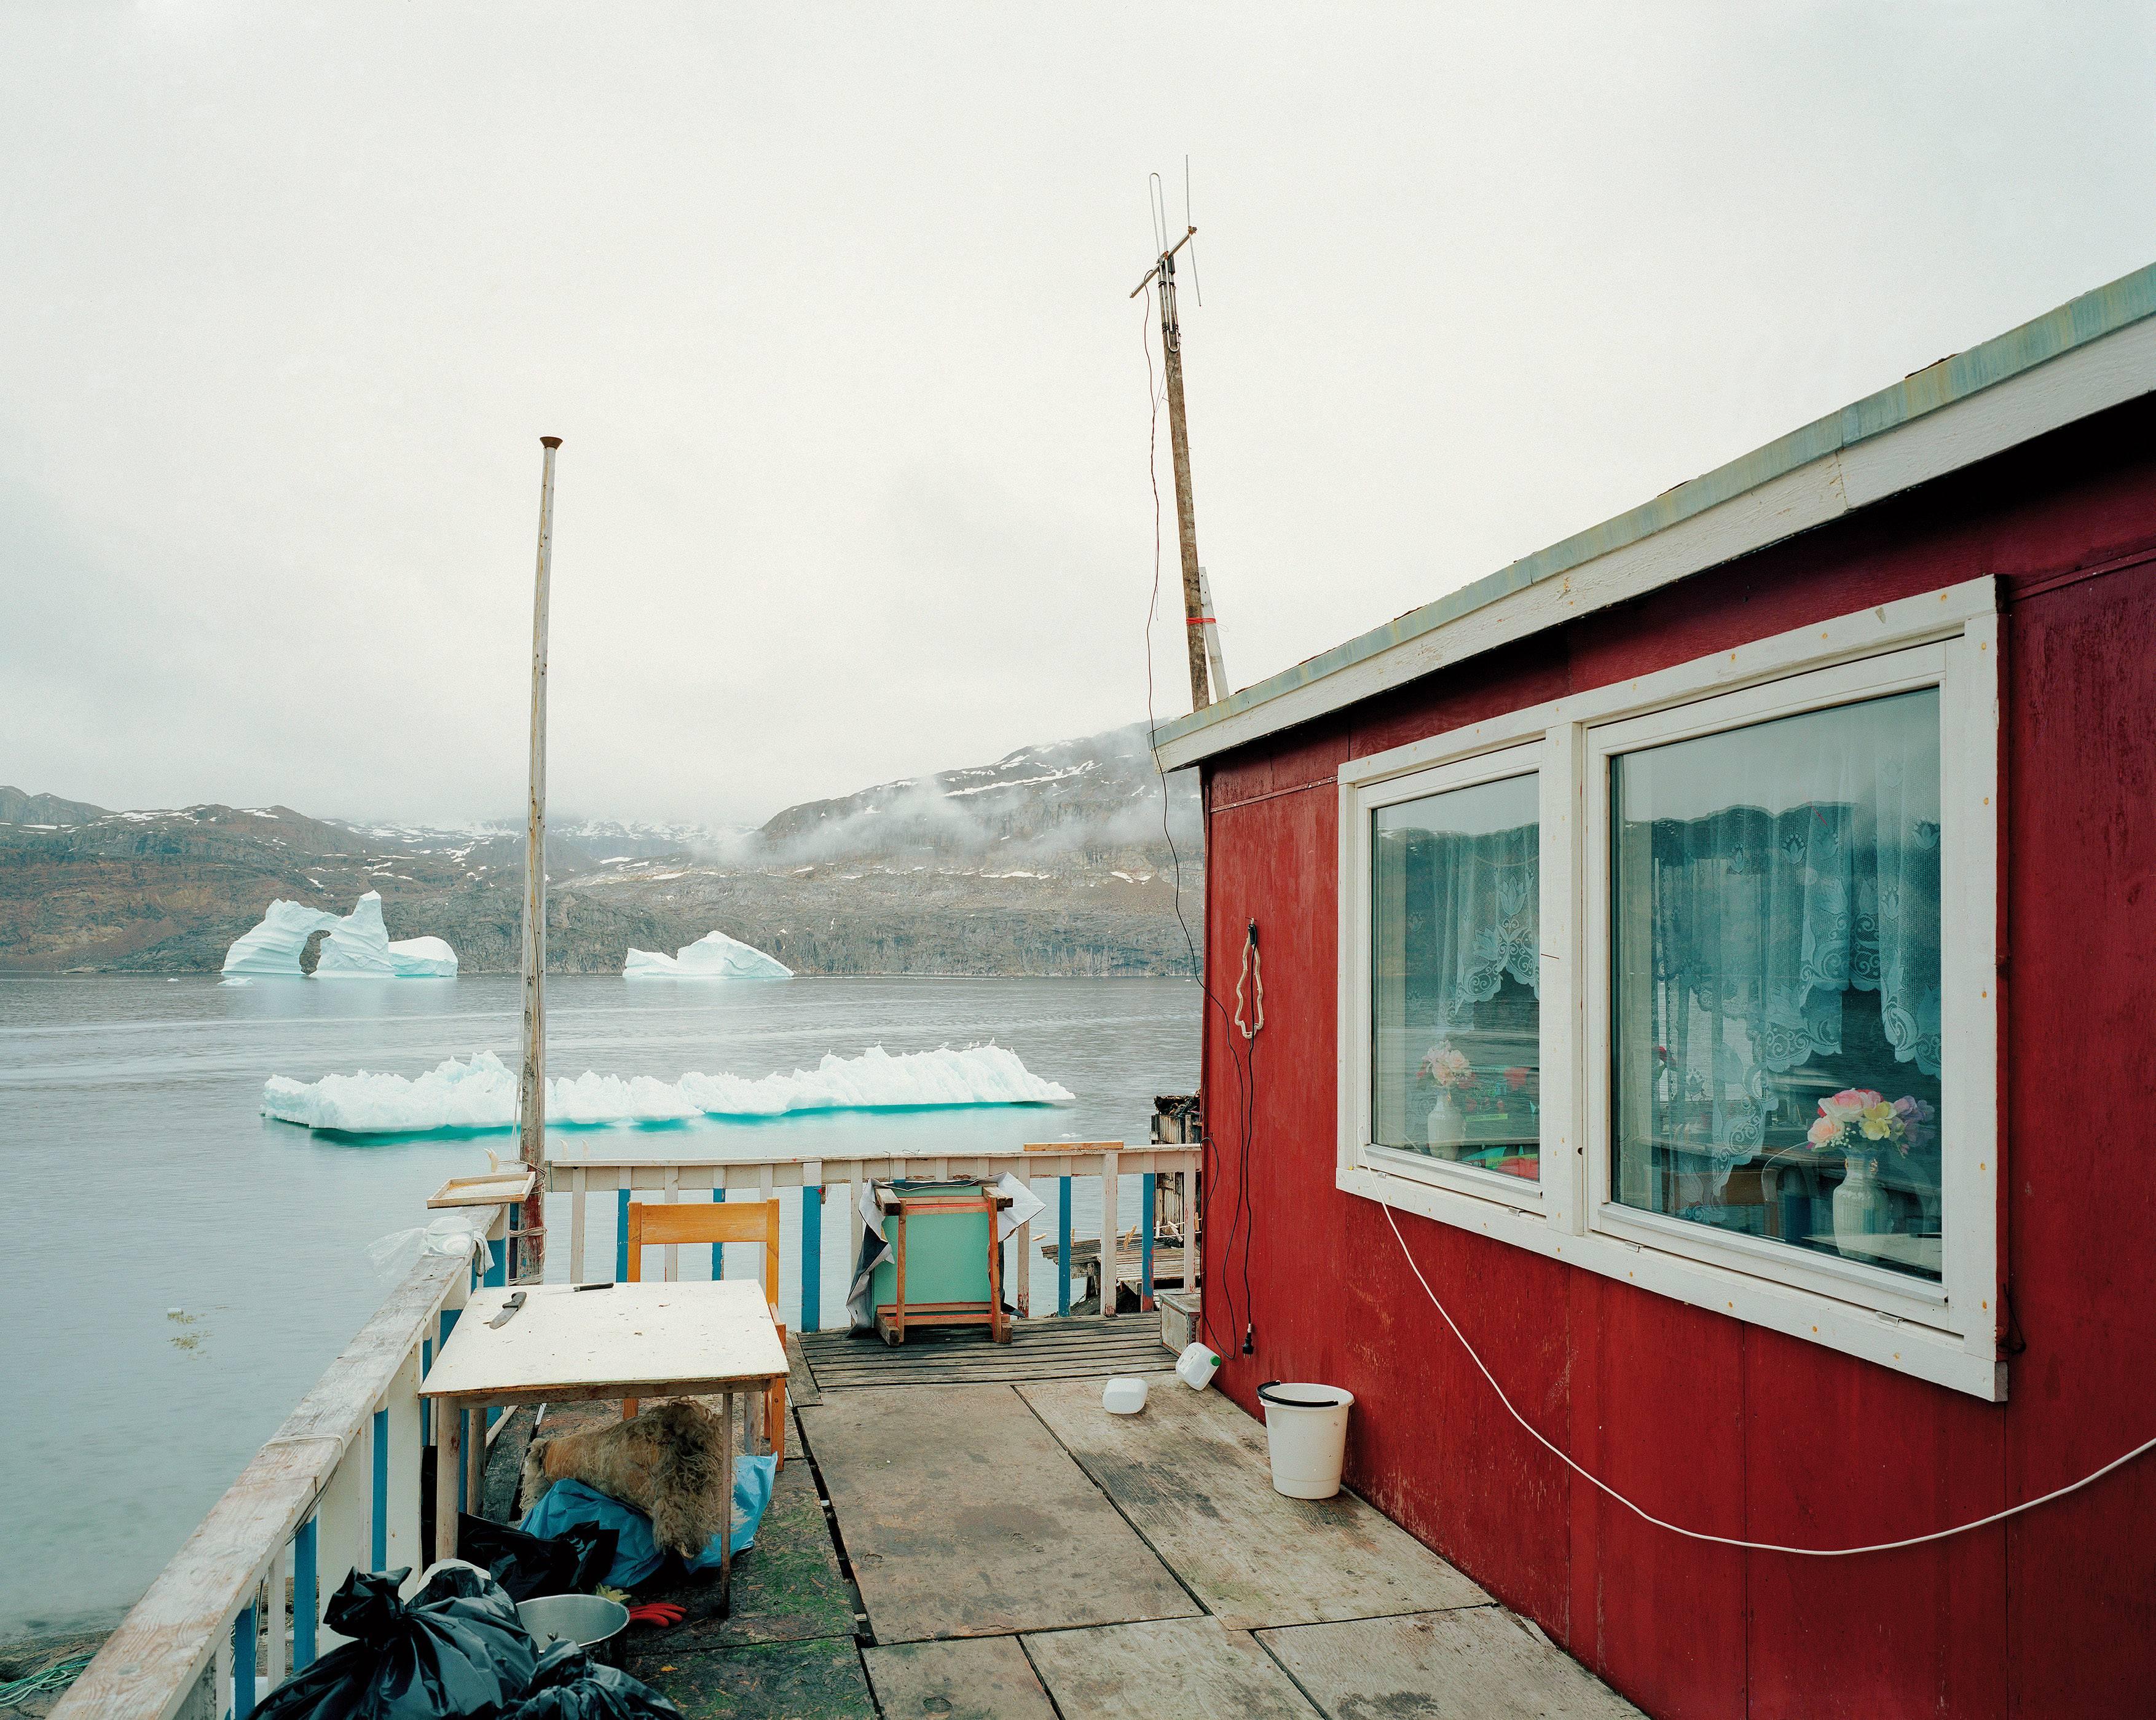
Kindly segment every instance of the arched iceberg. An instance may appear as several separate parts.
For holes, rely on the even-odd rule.
[[[309,939],[316,930],[334,930],[341,922],[338,916],[296,901],[274,900],[262,921],[230,945],[221,971],[228,976],[304,977],[300,958]]]
[[[715,929],[696,942],[681,947],[675,957],[629,947],[624,968],[624,978],[793,978],[793,970],[765,952],[732,938]]]
[[[315,973],[318,978],[455,978],[459,965],[454,948],[439,937],[426,937],[393,942],[387,936],[380,893],[371,891],[362,896],[351,915],[341,917],[305,904],[281,899],[273,901],[263,921],[230,946],[222,971],[228,976],[304,977],[300,958],[310,937],[318,930],[329,932]]]
[[[751,1078],[690,1073],[676,1082],[588,1073],[547,1082],[549,1122],[564,1125],[670,1124],[701,1117],[740,1119],[847,1109],[910,1109],[960,1106],[1061,1105],[1075,1102],[1070,1091],[1028,1071],[1014,1052],[993,1045],[891,1056],[878,1047],[851,1059],[828,1054],[815,1070]],[[517,1076],[491,1052],[480,1051],[468,1060],[449,1060],[416,1078],[364,1071],[306,1083],[279,1076],[265,1083],[260,1110],[265,1116],[321,1130],[370,1135],[509,1128],[516,1122]]]

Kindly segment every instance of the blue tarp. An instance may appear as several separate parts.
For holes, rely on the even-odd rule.
[[[605,1580],[612,1587],[631,1590],[656,1574],[665,1557],[654,1539],[649,1516],[580,1482],[564,1479],[553,1484],[518,1527],[527,1533],[550,1538],[558,1536],[572,1525],[588,1522],[614,1529],[618,1535],[615,1560]],[[751,1547],[775,1484],[776,1459],[771,1455],[736,1457],[732,1502],[732,1551],[737,1554]],[[721,1555],[721,1538],[716,1535],[701,1553],[686,1564],[691,1574],[717,1569]]]

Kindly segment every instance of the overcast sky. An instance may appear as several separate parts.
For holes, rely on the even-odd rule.
[[[2131,5],[1515,7],[1015,6],[19,4],[0,20],[0,781],[116,806],[283,802],[319,814],[448,819],[519,813],[540,434],[562,435],[552,616],[552,804],[557,813],[724,821],[1140,717],[1153,544],[1142,311],[1126,298],[1153,249],[1145,176],[1193,162],[1204,309],[1184,299],[1199,528],[1235,685],[1260,678],[2156,257],[2156,12]],[[1163,427],[1168,564],[1157,657],[1163,714],[1186,709]]]

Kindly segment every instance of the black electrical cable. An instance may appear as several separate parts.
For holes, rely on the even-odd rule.
[[[1209,1004],[1219,1014],[1236,1083],[1240,1138],[1239,1182],[1247,1183],[1253,1092],[1249,1059],[1237,1050],[1231,1014],[1206,982],[1194,938],[1182,909],[1183,886],[1179,851],[1172,834],[1167,777],[1152,741],[1156,701],[1151,640],[1158,606],[1163,560],[1162,517],[1157,461],[1159,394],[1153,381],[1150,341],[1152,295],[1149,286],[1142,301],[1142,345],[1146,362],[1149,404],[1148,472],[1154,504],[1154,566],[1145,639],[1148,747],[1160,784],[1163,836],[1172,859],[1174,912],[1187,945],[1194,978]],[[1194,1286],[1203,1262],[1191,1266],[1217,1182],[1217,1155],[1211,1115],[1202,1110],[1201,1168],[1196,1225],[1187,1216],[1184,1252],[1186,1281]],[[1222,1296],[1229,1302],[1230,1337],[1234,1332],[1233,1299],[1228,1287],[1230,1255],[1240,1214],[1231,1219],[1228,1240],[1221,1255]],[[1214,1347],[1224,1355],[1235,1353],[1237,1343],[1220,1343],[1216,1327],[1209,1321],[1209,1299],[1201,1295],[1199,1312],[1200,1331],[1213,1335]],[[1247,1232],[1245,1229],[1244,1312],[1247,1319],[1250,1309]]]

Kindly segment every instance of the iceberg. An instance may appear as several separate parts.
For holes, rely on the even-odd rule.
[[[303,977],[300,958],[310,937],[317,930],[332,930],[341,923],[337,916],[296,901],[274,900],[262,921],[229,946],[222,969],[225,975]]]
[[[454,950],[439,937],[426,937],[392,942],[387,935],[379,891],[370,891],[361,896],[352,915],[341,917],[301,902],[280,899],[274,901],[262,922],[229,946],[222,972],[228,976],[304,977],[300,958],[310,937],[318,930],[329,932],[315,973],[318,978],[455,978],[458,964]]]
[[[596,1073],[547,1081],[548,1122],[569,1126],[673,1124],[702,1117],[739,1120],[847,1109],[911,1109],[950,1106],[1070,1104],[1075,1096],[1059,1084],[1035,1076],[1009,1050],[991,1045],[892,1055],[876,1046],[852,1059],[828,1054],[815,1069],[755,1078],[689,1072],[677,1082]],[[452,1059],[416,1077],[362,1071],[306,1082],[277,1076],[265,1083],[261,1106],[264,1116],[319,1130],[359,1135],[510,1129],[516,1121],[517,1076],[494,1053],[481,1050],[465,1060]]]
[[[440,938],[424,937],[393,942],[387,936],[380,892],[368,891],[359,899],[352,915],[336,922],[323,947],[315,976],[324,979],[456,977],[457,960],[454,950]]]
[[[391,941],[388,947],[397,978],[456,978],[458,972],[458,958],[453,947],[445,940],[429,935],[409,939]]]
[[[793,977],[793,970],[764,952],[714,930],[696,942],[681,947],[675,956],[629,947],[623,973],[625,978],[670,978],[765,979]]]

